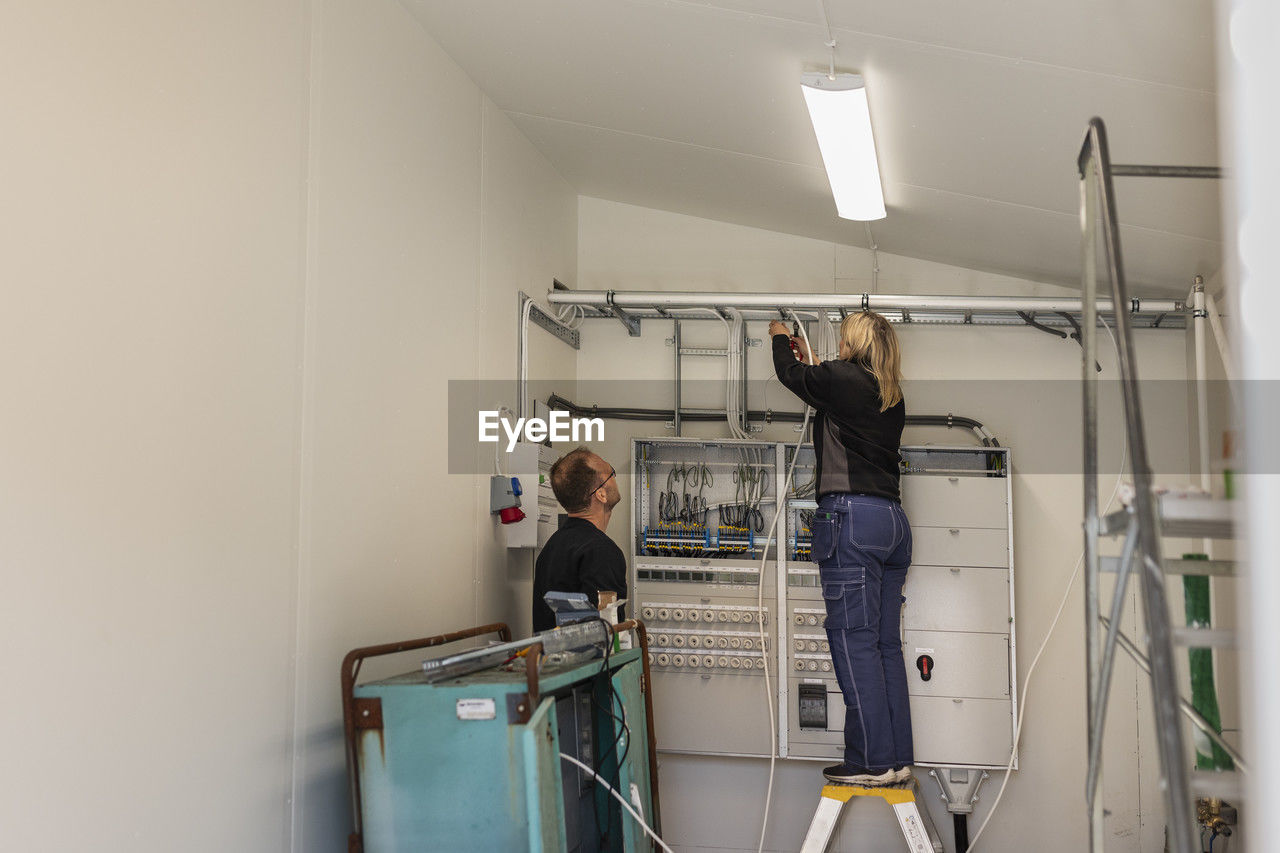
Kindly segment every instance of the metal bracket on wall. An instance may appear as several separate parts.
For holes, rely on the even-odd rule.
[[[609,305],[607,308],[623,325],[627,329],[629,336],[636,337],[641,335],[640,321],[639,318],[627,313],[617,306]]]
[[[928,771],[938,784],[941,792],[941,798],[946,802],[948,811],[954,814],[972,814],[973,806],[979,799],[978,792],[982,784],[990,776],[986,771],[974,768],[935,768]]]
[[[530,321],[562,340],[576,350],[580,350],[580,334],[578,330],[568,327],[544,311],[538,304],[534,303],[530,311]],[[523,311],[525,302],[529,299],[527,294],[521,291],[519,309]]]

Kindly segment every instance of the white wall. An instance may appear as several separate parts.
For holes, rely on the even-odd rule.
[[[910,413],[957,413],[979,419],[1013,451],[1019,686],[1056,610],[1081,547],[1082,478],[1079,472],[1079,347],[1027,328],[960,327],[900,327]],[[868,251],[583,197],[579,212],[579,284],[582,289],[634,289],[855,292],[871,291],[871,255]],[[998,813],[982,840],[983,850],[1002,851],[1033,849],[1052,837],[1055,850],[1087,847],[1084,801],[1085,734],[1082,596],[1078,580],[1031,685],[1019,770],[1014,774]],[[1105,752],[1108,850],[1159,851],[1163,843],[1163,812],[1154,774],[1156,758],[1150,736],[1150,704],[1145,679],[1126,659],[1117,664]],[[699,815],[700,836],[717,835],[732,849],[754,849],[759,823],[737,819],[762,805],[766,763],[737,762],[728,770],[699,758],[663,758],[663,802],[683,804],[665,821],[669,842],[694,835],[693,814]],[[669,379],[672,361],[669,323],[645,320],[643,337],[629,339],[616,322],[587,325],[577,378]],[[883,254],[879,258],[878,292],[1054,295],[1068,290]],[[783,784],[776,792],[769,848],[793,849],[807,824],[818,785]],[[1158,331],[1136,334],[1143,378],[1186,378],[1184,334]],[[1186,409],[1173,400],[1153,437],[1153,454],[1162,473],[1186,470]],[[629,436],[665,434],[657,425],[610,421],[604,452],[616,468],[626,464]],[[1113,473],[1103,479],[1103,499],[1111,492],[1120,450],[1116,398],[1104,391],[1103,452]],[[895,834],[887,813],[847,829],[848,849]],[[904,443],[972,444],[968,433],[908,427]],[[707,788],[729,779],[742,794],[731,815],[714,803]],[[683,324],[698,345],[723,339],[723,326],[714,322]],[[749,350],[751,377],[762,380],[773,372],[767,346]],[[971,836],[993,802],[1000,777],[993,773],[970,827]],[[625,502],[615,514],[609,531],[625,549],[629,521]],[[927,779],[930,804],[950,850],[950,823]],[[955,382],[920,385],[920,380],[973,380],[1059,380],[1015,384]],[[1103,377],[1116,377],[1114,358],[1103,338]],[[789,425],[768,429],[766,438],[795,440]],[[787,394],[773,385],[768,404],[784,406]],[[766,337],[764,323],[748,324],[748,336]],[[727,434],[716,426],[699,426],[694,434]],[[1131,595],[1126,610],[1131,635],[1136,611]],[[614,406],[621,400],[580,400]]]
[[[339,661],[354,646],[445,632],[488,620],[528,618],[510,590],[526,579],[496,548],[475,475],[448,475],[443,407],[447,379],[512,375],[517,293],[576,278],[576,196],[398,3],[304,0],[169,6],[128,1],[106,7],[48,2],[9,10],[0,33],[0,96],[9,117],[0,145],[5,204],[0,210],[0,376],[6,404],[0,423],[0,639],[6,652],[0,675],[9,686],[0,721],[9,738],[0,803],[6,848],[29,850],[343,850],[350,824],[340,737]],[[546,339],[532,349],[534,366],[568,358]],[[386,665],[410,669],[413,656]]]
[[[489,408],[516,407],[517,345],[517,293],[521,291],[542,303],[555,278],[572,287],[576,284],[577,246],[577,197],[499,109],[486,99],[482,118],[484,131],[481,284],[473,330],[477,374],[493,397],[482,401]],[[533,550],[506,550],[496,517],[481,512],[476,529],[478,624],[499,613],[518,638],[532,633]],[[528,338],[530,377],[572,379],[576,370],[576,351],[532,324]],[[475,506],[487,507],[489,496],[488,478],[476,478]],[[492,457],[487,453],[476,470],[487,471]],[[531,492],[526,504],[536,503]]]
[[[518,291],[545,291],[554,277],[572,282],[576,263],[576,195],[398,3],[326,2],[317,15],[312,67],[310,262],[308,288],[299,589],[299,650],[295,850],[342,850],[350,826],[338,690],[338,663],[350,648],[456,630],[497,620],[518,624],[528,608],[517,603],[529,561],[508,557],[485,507],[487,480],[449,472],[444,414],[448,380],[508,377],[513,374]],[[365,676],[412,668],[421,652],[369,664]],[[535,340],[530,362],[539,366],[559,352],[545,340]]]
[[[302,291],[306,33],[301,5],[234,2],[192,5],[43,3],[10,5],[0,32],[0,98],[7,116],[0,142],[0,381],[6,404],[0,423],[0,642],[5,693],[0,726],[8,735],[0,803],[5,848],[17,850],[279,849],[287,837],[297,495],[300,309]]]

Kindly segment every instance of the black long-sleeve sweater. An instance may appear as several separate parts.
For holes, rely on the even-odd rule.
[[[813,366],[798,362],[793,355],[788,335],[780,334],[772,337],[774,366],[781,383],[816,410],[813,431],[817,468],[817,496],[832,493],[851,493],[873,495],[900,501],[899,448],[905,421],[905,405],[903,400],[881,413],[878,383],[867,368],[856,362],[832,360]]]
[[[552,535],[536,559],[532,607],[533,631],[538,632],[555,628],[555,615],[543,598],[547,591],[583,592],[593,604],[598,604],[597,595],[598,590],[614,590],[620,599],[627,598],[626,561],[622,551],[613,540],[590,521],[582,518],[570,517]],[[618,618],[624,620],[624,609],[619,609]]]

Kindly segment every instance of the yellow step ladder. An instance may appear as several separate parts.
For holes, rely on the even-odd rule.
[[[838,783],[829,783],[823,787],[819,804],[801,849],[801,853],[825,853],[844,805],[856,797],[880,798],[892,806],[910,853],[943,853],[943,847],[926,809],[919,808],[917,798],[919,790],[913,777],[909,782],[880,787],[867,787]]]

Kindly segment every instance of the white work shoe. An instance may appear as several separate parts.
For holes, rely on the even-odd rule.
[[[893,785],[897,779],[897,772],[892,768],[879,772],[854,765],[844,764],[838,764],[824,768],[823,773],[826,778],[833,782],[870,787]]]

